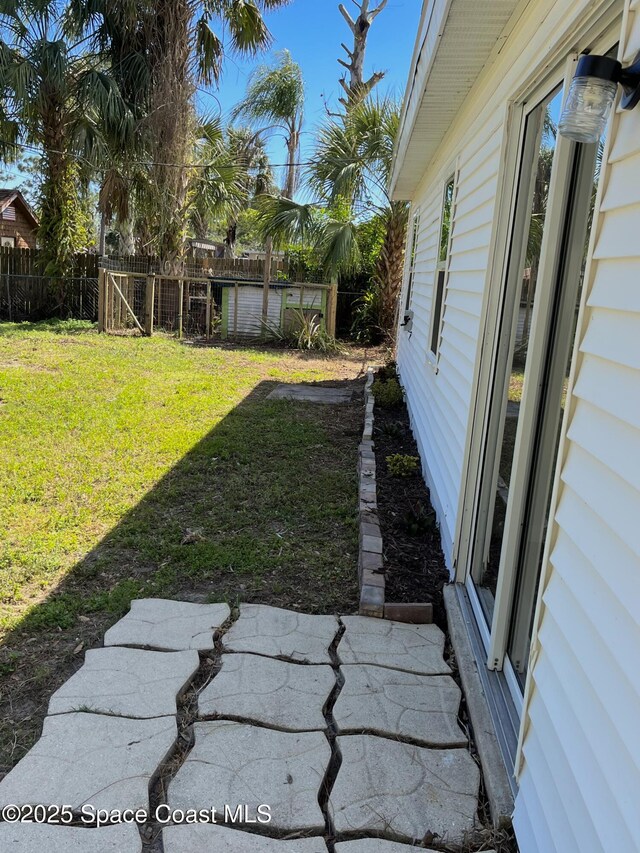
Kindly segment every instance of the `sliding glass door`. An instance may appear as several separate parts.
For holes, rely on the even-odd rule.
[[[507,669],[516,691],[522,688],[527,669],[534,611],[549,520],[550,503],[586,257],[586,252],[599,169],[601,146],[576,144],[557,135],[556,127],[562,101],[562,89],[558,87],[523,111],[520,161],[506,276],[501,295],[495,347],[493,351],[489,402],[475,515],[468,586],[479,620],[484,623],[489,668]]]

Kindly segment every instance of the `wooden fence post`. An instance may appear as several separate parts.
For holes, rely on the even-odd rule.
[[[262,311],[262,335],[266,334],[266,326],[268,318],[269,286],[271,277],[272,245],[273,242],[271,238],[267,238],[265,246],[265,255],[263,275],[263,288]]]
[[[98,333],[105,333],[105,270],[101,267],[98,272]]]
[[[155,274],[151,273],[146,276],[145,305],[145,334],[150,337],[153,333],[155,284]]]
[[[205,319],[205,328],[206,326],[205,336],[207,341],[209,340],[211,332],[211,302],[212,290],[211,283],[212,282],[208,281],[206,287],[206,296]]]
[[[332,337],[335,337],[336,331],[337,296],[337,290],[338,286],[336,281],[332,281],[329,289],[327,303],[327,316],[325,324],[327,333]]]
[[[179,279],[178,284],[178,300],[179,304],[178,309],[178,329],[177,331],[178,335],[178,339],[182,339],[183,335],[183,305],[184,283],[184,279]]]

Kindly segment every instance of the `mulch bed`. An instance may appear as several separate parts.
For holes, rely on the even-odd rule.
[[[432,602],[435,622],[446,631],[446,618],[442,589],[449,579],[441,547],[439,530],[427,487],[419,470],[407,477],[391,476],[386,458],[395,454],[418,457],[418,449],[412,433],[405,403],[389,409],[375,404],[374,434],[378,509],[382,533],[386,582],[385,598],[387,602]],[[393,370],[383,369],[376,378],[383,381],[394,378]]]

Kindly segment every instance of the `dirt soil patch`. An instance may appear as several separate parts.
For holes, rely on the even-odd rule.
[[[395,455],[418,457],[418,449],[412,432],[405,403],[392,408],[384,408],[376,402],[375,408],[374,433],[378,509],[382,531],[386,585],[385,597],[387,602],[429,602],[433,604],[435,622],[446,632],[446,616],[442,591],[449,578],[444,561],[436,516],[430,500],[429,491],[423,480],[419,466],[415,472],[405,477],[394,476],[389,470],[388,457]],[[383,371],[376,377],[383,381],[394,376],[392,372]]]

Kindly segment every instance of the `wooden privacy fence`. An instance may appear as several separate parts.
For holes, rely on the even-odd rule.
[[[329,334],[336,335],[337,284],[274,282],[266,283],[258,281],[198,276],[170,276],[100,269],[98,283],[98,328],[100,332],[137,332],[150,336],[155,329],[176,333],[180,338],[184,335],[227,338],[261,338],[271,330],[286,330],[299,320],[300,313],[317,318]]]

